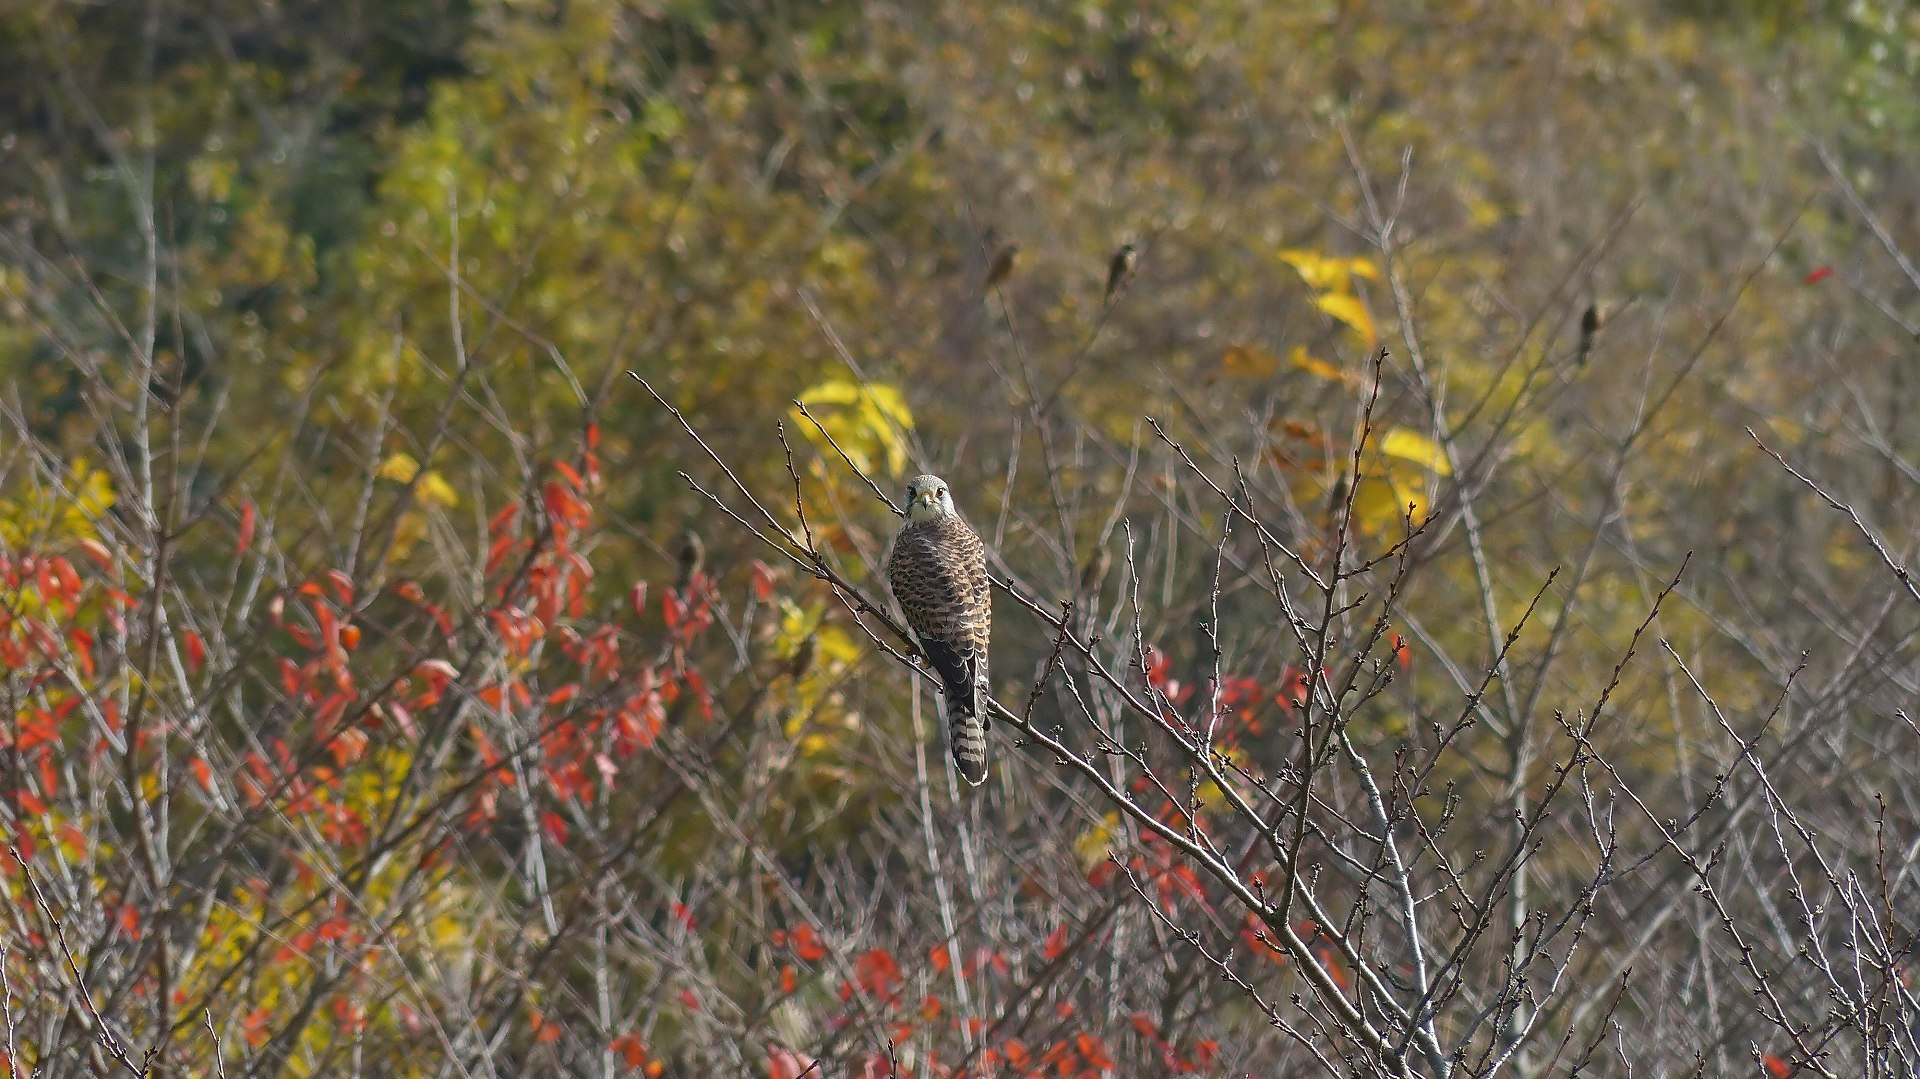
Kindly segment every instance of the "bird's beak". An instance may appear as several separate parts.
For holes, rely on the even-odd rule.
[[[937,496],[934,491],[924,490],[917,494],[914,501],[916,506],[925,506],[930,508],[937,505]]]

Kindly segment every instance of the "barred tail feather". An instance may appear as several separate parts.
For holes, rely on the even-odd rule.
[[[971,785],[979,785],[985,780],[987,773],[987,749],[985,725],[979,714],[979,701],[976,697],[977,686],[951,687],[944,693],[951,752],[960,776]]]
[[[942,641],[922,639],[922,649],[939,676],[953,758],[961,776],[970,784],[977,785],[984,781],[987,771],[986,732],[989,726],[986,709],[988,697],[984,657]]]

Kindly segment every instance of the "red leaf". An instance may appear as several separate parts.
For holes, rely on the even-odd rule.
[[[337,569],[329,569],[324,575],[333,587],[340,602],[343,606],[351,606],[354,590],[351,579],[343,572]]]
[[[1803,279],[1803,284],[1810,286],[1825,280],[1833,275],[1835,271],[1832,266],[1824,265],[1809,272]]]
[[[204,643],[199,634],[193,631],[187,631],[184,635],[187,657],[187,662],[191,673],[199,673],[204,665],[206,652]]]
[[[60,592],[70,600],[77,599],[82,589],[80,580],[71,563],[64,557],[56,556],[48,561],[48,565],[59,586]]]
[[[211,777],[211,770],[208,764],[203,758],[195,757],[190,760],[190,767],[196,780],[203,789],[211,792],[213,788]]]
[[[856,977],[862,989],[876,996],[891,996],[894,988],[901,980],[901,971],[893,957],[887,950],[875,948],[857,957],[855,964]]]
[[[1771,1054],[1763,1056],[1763,1062],[1769,1073],[1776,1079],[1784,1079],[1791,1074],[1791,1070],[1784,1060]]]
[[[828,954],[828,950],[810,925],[803,923],[790,935],[797,956],[804,961],[813,962],[823,958]]]
[[[490,519],[488,526],[489,535],[498,535],[513,524],[519,514],[520,506],[516,503],[505,506]]]
[[[699,1011],[701,1007],[698,997],[690,988],[679,992],[678,999],[689,1011]]]
[[[772,598],[774,581],[772,570],[763,561],[755,560],[752,564],[751,570],[753,591],[757,599],[762,602],[767,602]]]
[[[632,608],[636,615],[644,617],[646,612],[647,582],[643,580],[633,585],[629,597]]]
[[[1048,935],[1044,947],[1044,957],[1048,962],[1052,962],[1060,958],[1066,950],[1068,931],[1068,927],[1063,923]]]
[[[235,555],[244,555],[250,547],[255,532],[256,522],[256,510],[252,500],[247,500],[242,506],[235,548]]]
[[[542,828],[555,843],[565,844],[568,834],[568,829],[564,818],[556,812],[546,811],[541,814]]]

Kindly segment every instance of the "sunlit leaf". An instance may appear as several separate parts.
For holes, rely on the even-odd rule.
[[[1444,449],[1430,438],[1408,429],[1395,427],[1386,431],[1377,444],[1378,453],[1417,463],[1435,473],[1443,476],[1452,474]]]
[[[410,483],[419,472],[419,464],[412,456],[404,452],[396,452],[381,462],[376,473],[378,477],[402,484]]]
[[[1357,381],[1355,376],[1326,361],[1310,355],[1304,345],[1296,345],[1289,356],[1289,362],[1296,368],[1323,379],[1350,385]]]
[[[1310,287],[1318,291],[1347,294],[1352,292],[1352,278],[1356,276],[1375,281],[1380,280],[1380,273],[1373,261],[1364,257],[1327,257],[1311,251],[1296,248],[1280,251],[1280,259],[1296,270]]]
[[[451,507],[457,505],[459,501],[457,494],[448,482],[437,471],[427,471],[420,479],[416,492],[419,498],[426,503],[443,507]]]
[[[95,522],[115,504],[116,496],[106,472],[92,468],[85,460],[74,460],[59,486],[44,486],[36,483],[29,493],[19,499],[0,499],[0,540],[8,546],[23,546],[42,539],[96,540],[99,535]]]
[[[1379,339],[1372,319],[1365,306],[1357,297],[1342,293],[1326,293],[1316,298],[1316,305],[1330,316],[1354,329],[1371,345]]]
[[[821,449],[830,451],[830,445],[835,442],[860,471],[873,474],[877,463],[884,465],[887,475],[897,476],[905,470],[909,453],[904,434],[913,427],[912,413],[898,388],[880,383],[861,384],[834,378],[810,388],[797,397],[826,435],[795,408],[790,422]]]

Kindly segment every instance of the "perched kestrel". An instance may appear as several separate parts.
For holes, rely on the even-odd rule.
[[[947,483],[935,475],[920,475],[907,484],[907,520],[898,533],[886,566],[890,585],[941,684],[952,755],[960,774],[969,784],[980,785],[987,773],[988,650],[991,618],[989,583],[982,540],[956,512]]]

